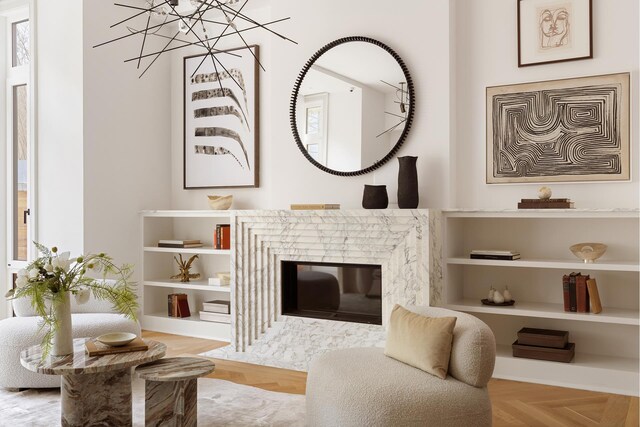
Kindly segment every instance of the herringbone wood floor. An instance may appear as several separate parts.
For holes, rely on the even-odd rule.
[[[552,426],[556,427],[575,426],[604,426],[639,427],[639,398],[527,383],[494,379],[489,382],[489,391],[493,407],[493,423],[494,427],[513,426]],[[216,359],[216,371],[209,377],[221,379],[274,391],[292,393],[305,394],[306,373]],[[195,355],[227,344],[222,342],[144,331],[144,337],[163,342],[168,346],[168,356],[187,355]]]

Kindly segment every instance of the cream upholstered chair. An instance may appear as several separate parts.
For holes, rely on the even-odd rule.
[[[444,380],[384,355],[384,348],[358,348],[333,351],[320,356],[312,362],[308,373],[306,399],[308,426],[381,426],[490,426],[492,422],[491,402],[486,386],[493,372],[495,361],[495,338],[488,326],[477,318],[467,314],[440,308],[426,307],[407,307],[410,311],[431,317],[457,316],[448,375]]]
[[[0,321],[0,387],[13,389],[30,388],[49,388],[60,387],[60,377],[55,375],[45,375],[32,372],[23,367],[20,362],[20,352],[28,347],[42,343],[44,332],[39,329],[41,318],[37,316],[28,299],[22,298],[12,301],[15,317],[5,319]],[[75,297],[71,299],[73,338],[95,337],[105,333],[114,332],[129,332],[140,335],[141,331],[139,323],[131,320],[120,314],[116,313],[109,302],[95,299],[92,295],[87,303],[79,305],[75,302]]]

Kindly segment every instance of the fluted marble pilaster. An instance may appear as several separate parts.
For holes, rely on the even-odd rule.
[[[439,230],[439,212],[426,210],[360,210],[304,211],[277,210],[273,211],[236,211],[234,218],[234,246],[231,257],[232,290],[231,295],[233,309],[232,324],[232,344],[236,351],[243,351],[263,334],[273,323],[281,318],[280,275],[280,261],[299,261],[373,264],[382,265],[382,314],[384,327],[394,304],[411,305],[427,305],[431,299],[440,300],[442,271],[438,261],[440,244],[436,234]],[[340,328],[339,322],[329,322]]]

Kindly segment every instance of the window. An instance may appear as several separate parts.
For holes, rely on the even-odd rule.
[[[28,123],[27,84],[13,86],[13,131],[12,164],[13,172],[12,182],[13,198],[13,260],[27,261],[28,224],[27,217],[29,213],[28,204]]]
[[[304,96],[304,121],[305,127],[304,144],[309,155],[315,160],[320,163],[325,164],[327,155],[327,127],[328,105],[329,93],[323,93],[319,94],[309,95]]]
[[[28,19],[21,21],[12,23],[12,67],[18,67],[29,64],[30,60],[30,51],[29,47],[30,43],[30,27]]]

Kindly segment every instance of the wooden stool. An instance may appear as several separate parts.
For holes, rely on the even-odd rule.
[[[179,357],[161,359],[155,362],[139,366],[135,371],[139,377],[145,380],[145,426],[167,426],[186,427],[197,426],[197,378],[208,374],[214,371],[215,363],[205,359],[188,357]]]

